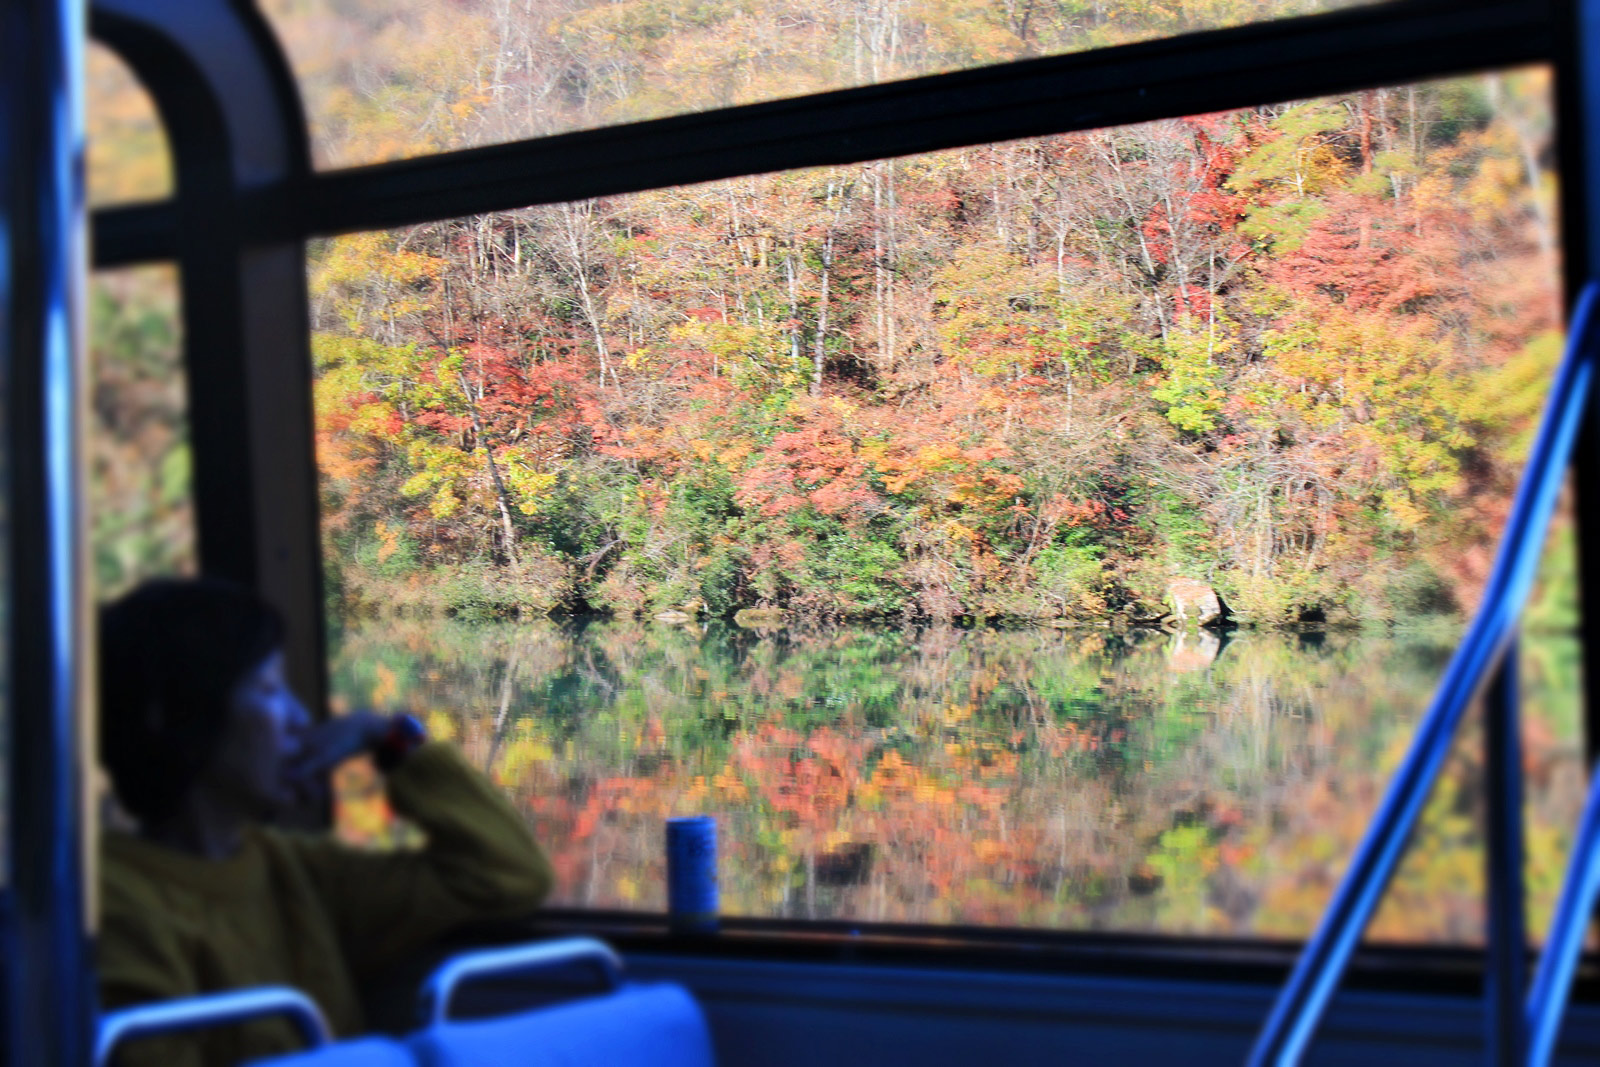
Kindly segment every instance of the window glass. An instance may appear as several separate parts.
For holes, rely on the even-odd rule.
[[[1561,340],[1548,71],[1526,70],[844,167],[794,172],[476,217],[318,242],[311,257],[318,435],[336,700],[413,711],[465,748],[515,798],[555,859],[560,903],[657,910],[664,900],[663,817],[706,812],[720,818],[724,910],[741,915],[1303,937],[1322,909],[1475,603]],[[1573,606],[1557,595],[1572,567],[1567,535],[1526,640],[1534,924],[1542,929],[1580,794]],[[1463,942],[1481,937],[1480,748],[1467,736],[1376,925],[1377,938]],[[339,825],[353,839],[386,840],[396,832],[372,780],[345,779]],[[1217,595],[1233,615],[1225,629],[1196,628]]]
[[[118,595],[147,577],[194,573],[196,557],[185,386],[181,357],[177,272],[170,264],[98,272],[93,276],[89,300],[91,399],[88,440],[90,541],[96,594],[101,600]]]
[[[171,154],[152,99],[118,55],[102,45],[91,44],[86,53],[86,92],[88,199],[92,207],[124,202],[158,199],[173,193]]]
[[[297,75],[313,132],[315,157],[320,167],[345,166],[834,89],[1356,5],[1361,0],[1182,0],[1176,3],[1112,0],[1024,3],[996,0],[883,0],[795,4],[646,0],[549,4],[522,0],[261,0]]]

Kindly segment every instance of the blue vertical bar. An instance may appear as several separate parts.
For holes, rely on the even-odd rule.
[[[1581,956],[1585,935],[1600,885],[1600,786],[1592,769],[1590,790],[1571,852],[1568,868],[1537,966],[1527,1004],[1529,1034],[1527,1063],[1532,1067],[1545,1067],[1554,1055],[1572,983]]]
[[[0,969],[4,1059],[10,1064],[81,1067],[89,1062],[92,1004],[87,937],[83,722],[86,707],[79,431],[83,350],[85,250],[82,66],[85,35],[83,0],[0,0],[0,266],[0,441],[4,441],[0,588],[5,644],[4,664],[6,809],[3,826],[7,907]]]
[[[1487,841],[1486,854],[1487,875],[1485,984],[1487,1061],[1491,1067],[1522,1065],[1528,1044],[1523,1002],[1526,989],[1526,922],[1523,868],[1523,787],[1519,722],[1518,645],[1514,639],[1507,647],[1485,693],[1484,757],[1485,761]]]
[[[1596,326],[1600,284],[1589,283],[1579,297],[1567,345],[1519,485],[1478,613],[1449,661],[1430,705],[1321,921],[1299,957],[1248,1057],[1250,1067],[1286,1067],[1300,1062],[1397,865],[1466,710],[1488,673],[1514,639],[1516,623],[1533,583],[1540,555],[1577,435],[1584,422],[1600,347],[1600,326]]]

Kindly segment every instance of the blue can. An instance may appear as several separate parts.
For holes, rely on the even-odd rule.
[[[666,831],[669,924],[675,932],[710,933],[718,929],[719,898],[717,878],[716,821],[711,815],[667,818]]]

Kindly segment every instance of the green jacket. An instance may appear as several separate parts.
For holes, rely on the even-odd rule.
[[[465,922],[524,916],[540,903],[551,886],[550,866],[523,821],[502,795],[450,745],[428,742],[387,777],[390,806],[426,832],[427,846],[416,851],[376,852],[353,849],[325,836],[253,828],[236,854],[224,860],[204,860],[125,834],[106,834],[102,849],[102,914],[97,953],[102,1004],[108,1010],[148,1001],[269,984],[294,986],[318,1002],[337,1036],[351,1036],[365,1029],[357,987]],[[119,1062],[134,1067],[231,1067],[247,1059],[295,1050],[301,1043],[285,1021],[267,1020],[195,1036],[130,1043]]]

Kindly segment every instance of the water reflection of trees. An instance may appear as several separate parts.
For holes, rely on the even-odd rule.
[[[367,626],[341,637],[335,661],[335,690],[346,700],[415,708],[462,743],[516,798],[552,852],[564,902],[613,907],[661,908],[664,871],[660,822],[667,815],[706,811],[720,817],[724,909],[742,914],[1224,933],[1303,934],[1320,910],[1433,688],[1452,635],[1377,638],[1355,634],[1124,635],[1101,631],[833,628],[758,634],[718,625],[703,631],[630,622],[480,626],[411,621]],[[1478,738],[1469,729],[1374,929],[1390,939],[1475,939],[1481,924]],[[1581,787],[1576,745],[1576,646],[1569,638],[1532,641],[1527,662],[1531,874],[1542,924]],[[349,783],[342,824],[353,837],[385,837],[389,824],[370,787]]]

